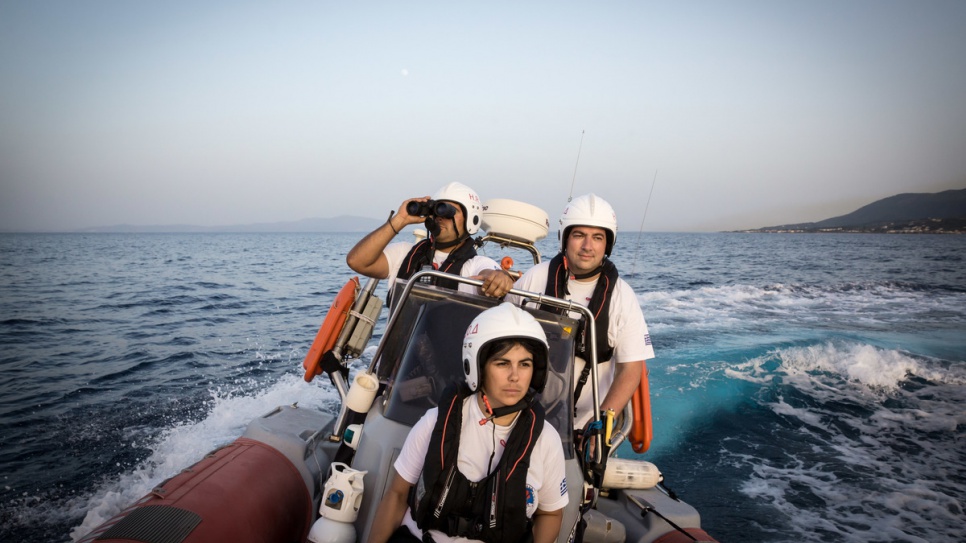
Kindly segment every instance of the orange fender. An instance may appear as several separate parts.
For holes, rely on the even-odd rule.
[[[333,348],[343,328],[356,297],[356,293],[360,286],[358,277],[352,277],[342,288],[337,295],[325,318],[303,363],[305,370],[304,378],[305,382],[311,382],[315,376],[322,373],[320,362],[324,354]]]
[[[632,404],[633,424],[629,436],[633,448],[636,453],[643,453],[648,450],[653,436],[648,376],[646,361],[642,367],[642,373],[640,385],[632,397]]]

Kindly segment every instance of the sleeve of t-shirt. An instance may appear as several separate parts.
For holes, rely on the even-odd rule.
[[[478,275],[485,270],[497,270],[502,268],[491,258],[481,255],[477,255],[465,263],[461,271],[461,275],[464,277],[470,277]]]
[[[545,511],[555,511],[564,507],[569,503],[567,488],[565,461],[563,453],[563,448],[559,435],[551,425],[545,422],[544,429],[538,442],[542,442],[540,447],[541,459],[544,471],[544,479],[538,494],[538,508]]]
[[[622,280],[618,284],[618,294],[614,299],[610,311],[611,324],[608,331],[609,341],[615,347],[614,356],[618,362],[630,362],[653,359],[655,355],[643,313],[636,295],[628,284]]]
[[[548,264],[541,263],[527,270],[514,284],[513,288],[532,292],[543,293],[546,286],[546,279]],[[518,295],[509,294],[503,299],[515,305],[519,304],[521,300]]]
[[[437,419],[438,409],[433,407],[425,413],[416,424],[412,427],[394,464],[397,473],[410,484],[416,484],[423,468],[431,437]]]
[[[478,255],[465,262],[460,271],[461,277],[471,277],[478,276],[483,270],[489,270],[500,269],[500,266],[494,261],[487,257]],[[476,294],[482,294],[479,288],[471,285],[460,284],[458,291]]]

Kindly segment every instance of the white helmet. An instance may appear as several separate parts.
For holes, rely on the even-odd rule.
[[[453,201],[461,204],[465,220],[464,229],[466,234],[473,235],[478,232],[482,221],[482,206],[481,201],[478,195],[474,190],[467,186],[457,182],[452,182],[440,188],[433,196],[432,199],[437,201],[442,200]]]
[[[528,346],[534,350],[533,355],[534,370],[529,387],[541,393],[547,381],[547,373],[549,350],[547,339],[542,327],[531,314],[507,302],[479,313],[468,327],[463,340],[462,353],[464,374],[466,383],[472,391],[476,391],[480,385],[482,369],[486,362],[481,356],[485,346],[494,341],[504,339],[517,339],[528,340]]]
[[[618,227],[615,213],[610,204],[601,198],[591,193],[574,198],[565,208],[559,220],[558,238],[560,241],[561,251],[566,251],[566,243],[569,228],[576,226],[586,226],[602,228],[606,231],[607,239],[605,253],[609,257],[615,243]]]

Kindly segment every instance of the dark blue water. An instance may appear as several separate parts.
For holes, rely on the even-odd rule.
[[[659,357],[649,364],[656,437],[646,458],[660,466],[670,487],[700,509],[705,528],[723,542],[844,541],[931,541],[964,539],[966,483],[966,236],[656,234],[623,234],[613,258],[639,295]],[[63,542],[76,538],[209,450],[239,436],[248,420],[282,403],[335,409],[337,397],[325,380],[301,381],[301,362],[335,293],[351,275],[342,258],[359,236],[299,234],[65,235],[0,235],[0,541]],[[556,246],[552,240],[540,243],[546,255]]]

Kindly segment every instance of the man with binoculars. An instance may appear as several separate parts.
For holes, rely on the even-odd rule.
[[[502,297],[513,287],[513,279],[497,263],[488,257],[477,255],[471,236],[478,232],[482,219],[482,205],[477,193],[465,185],[453,181],[440,189],[432,196],[405,200],[385,223],[359,241],[348,253],[346,261],[351,269],[365,276],[388,280],[389,291],[391,296],[396,279],[406,280],[425,266],[430,266],[441,271],[483,280],[483,285],[478,291],[486,296]],[[389,243],[407,226],[422,222],[427,226],[428,238],[415,244],[407,242]],[[456,289],[456,282],[440,281],[437,285]],[[470,293],[476,288],[464,284],[457,287]]]

